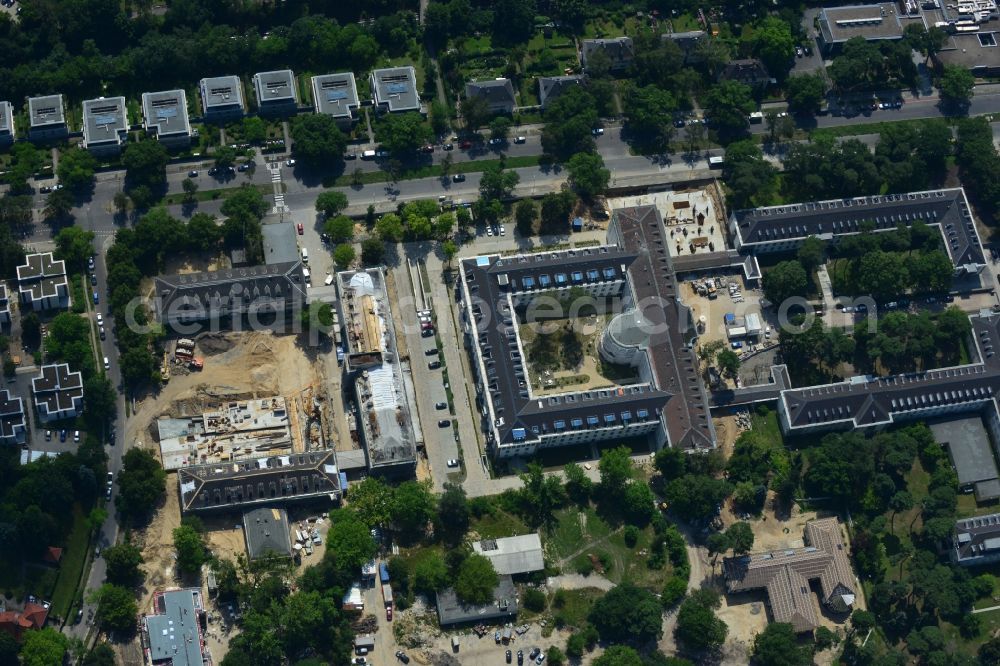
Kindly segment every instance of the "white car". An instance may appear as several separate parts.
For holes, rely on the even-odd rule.
[[[488,144],[492,146],[501,144],[504,140],[500,138],[493,138],[489,139]]]
[[[324,285],[328,285],[327,286],[331,285],[334,279],[332,273],[327,273],[327,274],[324,280]]]
[[[487,228],[487,235],[491,237],[494,235],[493,229],[492,225],[488,225]]]
[[[591,133],[595,136],[602,136],[604,133],[604,129],[602,128],[594,128]]]
[[[294,167],[296,164],[296,160],[294,159],[290,159],[286,161],[286,166],[290,167]]]
[[[500,236],[504,236],[505,234],[505,227],[504,225],[500,225],[499,228],[499,234]]]
[[[459,466],[459,464],[458,460],[454,459],[448,459],[447,462],[447,466],[450,468],[455,468]]]

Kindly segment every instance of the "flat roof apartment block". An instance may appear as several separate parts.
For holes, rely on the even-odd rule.
[[[29,124],[29,138],[33,140],[44,140],[60,138],[68,136],[68,128],[65,118],[63,96],[60,94],[28,98]]]
[[[6,101],[0,101],[0,145],[8,145],[14,142],[15,138],[15,133],[14,114],[12,105]]]
[[[304,304],[306,295],[301,261],[295,261],[267,265],[228,269],[220,271],[156,277],[154,282],[156,289],[154,311],[159,321],[165,325],[203,321],[221,320],[226,318],[296,311]]]
[[[619,71],[626,69],[632,62],[634,58],[634,44],[630,37],[622,36],[622,37],[602,39],[583,39],[580,56],[581,63],[586,71],[589,56],[598,51],[602,51],[607,55],[610,61],[610,70]]]
[[[876,3],[878,4],[822,8],[817,18],[819,29],[819,44],[827,54],[838,49],[851,38],[861,37],[868,41],[897,40],[903,38],[903,27],[898,16],[898,4],[889,2]]]
[[[237,119],[242,117],[246,110],[241,81],[236,75],[204,78],[200,80],[199,87],[203,113],[206,121],[215,121]]]
[[[83,102],[83,147],[96,155],[105,155],[119,153],[127,139],[129,125],[127,115],[125,97],[117,97],[92,99]]]
[[[516,98],[514,89],[510,80],[506,78],[499,78],[492,80],[470,82],[466,84],[466,95],[467,99],[478,98],[483,100],[491,113],[512,113],[516,106]]]
[[[842,537],[840,524],[836,518],[825,518],[808,522],[803,530],[806,547],[756,553],[725,559],[723,565],[728,593],[735,593],[765,588],[774,621],[791,624],[796,632],[813,631],[819,623],[809,581],[819,579],[822,603],[835,613],[848,613],[855,603],[857,586],[850,562],[848,549]]]
[[[315,112],[325,114],[334,117],[340,124],[349,124],[357,119],[360,105],[354,74],[349,72],[315,76],[311,78],[312,95]]]
[[[567,76],[543,77],[538,77],[539,95],[539,103],[544,108],[551,102],[564,92],[570,88],[583,85],[585,82],[585,77],[581,75],[565,75]]]
[[[154,594],[152,613],[143,616],[141,622],[144,638],[142,645],[148,662],[154,666],[211,666],[212,659],[205,645],[206,613],[200,588],[184,588]]]
[[[82,376],[80,372],[71,371],[68,364],[48,364],[41,367],[40,374],[31,380],[35,406],[41,422],[49,422],[61,419],[74,417],[81,413],[84,397]]]
[[[374,103],[379,110],[391,112],[422,111],[416,81],[415,69],[411,66],[399,67],[373,70],[370,76],[371,88],[374,99]]]
[[[57,308],[68,308],[71,303],[68,280],[66,275],[65,262],[61,260],[55,260],[51,252],[26,255],[26,263],[17,268],[19,294],[21,302],[35,311]]]
[[[0,444],[19,444],[25,442],[26,426],[26,421],[22,399],[12,394],[6,389],[0,389]]]
[[[416,438],[411,403],[412,387],[408,385],[396,347],[395,329],[386,289],[384,272],[380,267],[363,271],[346,271],[337,274],[337,284],[345,328],[346,366],[353,379],[355,396],[358,407],[358,430],[368,454],[368,466],[371,471],[386,475],[409,475],[414,471],[416,460]]]
[[[192,134],[188,113],[186,95],[183,89],[146,93],[142,94],[142,101],[145,129],[148,135],[153,136],[160,142],[169,147],[186,147],[190,142]]]
[[[339,500],[343,492],[334,451],[329,449],[285,455],[245,459],[185,467],[178,470],[178,480],[182,512],[213,512],[242,511],[250,507],[262,505],[278,507],[313,502],[328,506]]]
[[[988,30],[982,25],[981,29],[973,33],[960,33],[949,35],[942,49],[935,54],[935,60],[943,64],[963,67],[979,77],[991,77],[1000,75],[1000,32],[993,30]]]
[[[291,70],[278,70],[254,74],[253,81],[259,112],[263,114],[282,114],[293,113],[297,110],[298,98],[296,88],[295,76]]]
[[[977,501],[984,502],[1000,497],[1000,481],[991,443],[981,415],[974,414],[970,416],[960,416],[929,424],[936,441],[946,447],[961,488],[974,490]]]

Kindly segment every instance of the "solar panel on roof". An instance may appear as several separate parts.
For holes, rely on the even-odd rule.
[[[328,91],[326,97],[328,101],[337,101],[347,99],[348,96],[346,91],[342,90],[334,90],[332,91]]]
[[[99,115],[94,117],[95,124],[100,125],[108,125],[113,124],[117,122],[117,115]]]
[[[408,84],[402,83],[390,83],[386,84],[387,91],[391,94],[403,94],[407,92],[409,88]]]
[[[155,112],[157,118],[162,119],[176,117],[177,115],[177,108],[158,108]]]

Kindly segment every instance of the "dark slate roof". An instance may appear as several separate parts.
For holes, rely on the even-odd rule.
[[[60,276],[66,274],[65,263],[63,260],[55,260],[52,252],[29,254],[25,257],[26,263],[17,267],[18,281],[22,283],[38,280],[43,278]]]
[[[586,420],[591,415],[619,414],[621,409],[632,409],[634,420],[654,419],[668,396],[646,385],[589,391],[530,399],[524,366],[520,358],[512,358],[511,349],[517,349],[512,337],[516,335],[516,325],[506,307],[506,295],[510,292],[536,292],[540,294],[552,289],[562,280],[567,284],[581,284],[623,278],[622,270],[635,259],[635,255],[613,246],[509,257],[490,256],[463,260],[462,265],[476,316],[477,341],[489,374],[486,383],[492,397],[495,415],[504,422],[497,427],[502,442],[512,442],[515,428],[541,433],[558,431],[557,421],[570,428],[574,419]],[[647,417],[638,417],[637,412],[644,409],[648,412]]]
[[[292,551],[289,520],[285,509],[276,507],[261,507],[243,513],[244,535],[247,543],[248,555],[251,560],[259,558],[269,553],[274,555],[290,557]]]
[[[955,534],[952,547],[952,558],[962,564],[975,564],[975,560],[986,557],[996,558],[1000,553],[1000,514],[995,513],[956,521]]]
[[[543,107],[569,89],[575,86],[584,85],[585,79],[583,75],[565,75],[567,76],[543,77],[538,77],[539,93],[539,103]]]
[[[161,322],[175,321],[181,319],[194,321],[232,314],[244,314],[252,310],[271,308],[282,310],[303,304],[305,297],[305,284],[300,260],[266,265],[227,269],[221,271],[165,276],[155,278],[156,296],[155,310]]]
[[[634,46],[631,37],[623,37],[600,39],[583,39],[581,59],[585,67],[588,58],[591,53],[598,50],[603,50],[608,56],[614,69],[625,66],[631,62],[634,56]]]
[[[340,497],[341,491],[338,470],[333,449],[261,458],[250,458],[229,462],[204,464],[180,468],[178,472],[182,511],[189,512],[235,509],[257,504],[276,505],[313,500],[325,497]]]
[[[69,364],[47,364],[40,369],[40,374],[32,379],[32,386],[36,407],[43,413],[55,413],[75,408],[79,409],[82,404],[83,396],[83,385],[81,373],[69,370]]]
[[[621,245],[509,257],[482,257],[463,260],[462,269],[469,289],[476,326],[477,341],[488,375],[486,382],[492,401],[501,443],[513,441],[513,430],[522,428],[537,434],[612,423],[627,416],[634,422],[663,418],[671,446],[689,449],[714,447],[714,433],[708,413],[708,399],[698,373],[693,351],[686,348],[685,339],[692,331],[690,312],[676,299],[676,280],[665,245],[662,222],[654,206],[615,210]],[[516,345],[517,325],[507,307],[506,293],[543,292],[562,286],[618,279],[626,276],[637,302],[645,304],[641,316],[661,333],[650,335],[649,350],[654,383],[634,385],[531,398],[524,366]]]
[[[862,223],[868,221],[875,222],[875,230],[893,230],[900,224],[909,225],[918,220],[939,226],[945,239],[945,247],[955,266],[985,263],[980,241],[963,188],[948,189],[811,202],[737,211],[733,213],[738,226],[738,233],[744,245],[785,239],[796,239],[816,235],[857,233]]]
[[[754,84],[768,81],[770,76],[764,64],[759,59],[739,59],[730,61],[721,72],[721,78],[727,80],[733,80],[749,84]]]
[[[651,364],[658,388],[669,393],[670,398],[663,410],[671,447],[687,449],[714,448],[715,437],[708,409],[708,398],[698,370],[695,352],[685,344],[692,333],[691,313],[678,299],[677,282],[659,212],[653,205],[615,210],[613,216],[618,225],[624,247],[639,256],[629,269],[630,281],[637,302],[647,304],[642,311],[643,316],[661,332],[653,335],[649,347]]]
[[[24,431],[26,424],[22,398],[15,396],[5,389],[0,389],[0,440],[12,440],[18,438],[18,431]]]
[[[510,105],[512,106],[516,104],[516,99],[514,89],[510,80],[506,78],[500,78],[493,80],[469,82],[466,85],[466,95],[468,98],[477,97],[484,99],[489,106]]]
[[[506,621],[515,619],[517,615],[517,598],[516,591],[510,575],[499,577],[498,584],[493,593],[493,598],[489,603],[478,606],[464,604],[459,601],[453,587],[437,593],[436,600],[439,622],[442,626],[447,625],[469,623]]]
[[[972,411],[996,400],[1000,391],[1000,355],[988,356],[988,349],[1000,349],[1000,315],[984,313],[971,318],[976,345],[975,352],[983,361],[961,366],[885,377],[855,377],[840,383],[786,390],[781,393],[782,407],[792,428],[823,426],[865,427],[883,425],[947,405],[953,411]]]

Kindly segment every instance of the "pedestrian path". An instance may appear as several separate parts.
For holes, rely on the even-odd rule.
[[[273,162],[267,162],[267,168],[271,176],[274,198],[274,205],[271,211],[272,214],[280,214],[290,212],[290,208],[286,205],[282,184],[281,161],[275,161]]]

